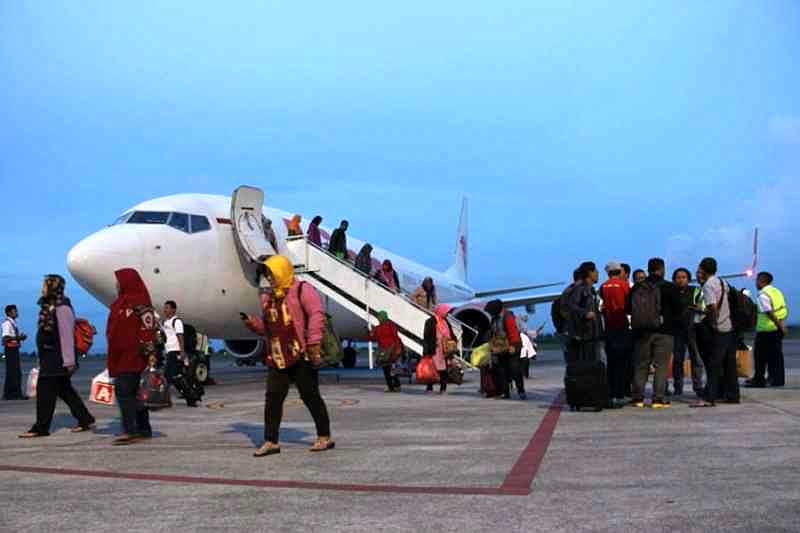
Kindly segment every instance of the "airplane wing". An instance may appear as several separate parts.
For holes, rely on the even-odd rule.
[[[754,228],[752,265],[743,272],[734,274],[730,274],[719,276],[722,279],[731,279],[744,277],[751,278],[756,274],[758,261],[758,227]]]
[[[564,285],[561,281],[556,283],[552,283],[520,287],[499,289],[486,291],[476,292],[475,297],[478,298],[483,298],[508,294],[512,293],[552,287]]]
[[[545,303],[550,303],[561,296],[561,292],[554,293],[520,297],[516,298],[502,299],[505,306],[510,308],[521,307]]]

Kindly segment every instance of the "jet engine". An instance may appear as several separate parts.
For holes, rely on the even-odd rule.
[[[483,309],[481,305],[466,305],[455,309],[452,313],[453,316],[463,323],[475,330],[478,334],[473,334],[471,330],[466,329],[464,333],[463,343],[465,347],[470,346],[474,347],[488,341],[488,333],[491,327],[491,318]]]
[[[243,359],[247,360],[260,358],[264,351],[264,342],[259,339],[244,339],[242,340],[225,340],[224,345],[227,351],[237,359]]]

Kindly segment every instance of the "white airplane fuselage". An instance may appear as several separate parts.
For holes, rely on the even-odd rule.
[[[231,198],[222,196],[194,194],[180,194],[147,201],[127,210],[118,223],[103,229],[81,241],[69,252],[67,260],[69,270],[77,282],[107,307],[116,297],[115,271],[122,268],[134,268],[140,273],[150,292],[153,304],[158,307],[169,299],[177,302],[180,316],[211,338],[230,340],[256,339],[254,335],[242,325],[238,313],[259,314],[258,291],[252,279],[248,279],[235,239],[231,222]],[[436,271],[375,246],[372,253],[374,266],[385,259],[391,260],[398,274],[402,288],[409,293],[419,286],[425,277],[433,278],[440,302],[465,302],[474,298],[475,290],[445,273]],[[134,213],[177,213],[207,218],[209,228],[195,233],[164,223],[140,223],[128,221]],[[358,317],[331,301],[327,305],[338,333],[342,338],[363,339],[366,332],[364,317]],[[285,250],[286,224],[291,214],[272,208],[263,208],[264,215],[271,220],[279,242],[279,254]],[[348,234],[348,249],[356,253],[364,243]],[[322,227],[325,234],[330,232]]]

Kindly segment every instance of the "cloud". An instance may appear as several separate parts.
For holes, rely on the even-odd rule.
[[[784,116],[776,116],[769,120],[769,131],[772,139],[779,143],[793,145],[800,145],[800,116],[795,116],[788,115]]]

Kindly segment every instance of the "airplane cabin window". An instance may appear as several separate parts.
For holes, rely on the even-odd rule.
[[[210,230],[211,228],[210,224],[208,220],[205,216],[191,215],[191,233],[196,233]]]
[[[186,213],[181,213],[173,212],[169,219],[168,225],[179,230],[184,232],[189,233],[189,217]]]
[[[130,217],[127,221],[128,224],[166,224],[169,218],[170,212],[164,212],[135,211],[137,212],[132,213]]]

